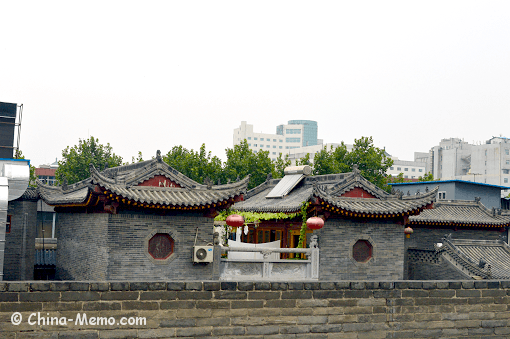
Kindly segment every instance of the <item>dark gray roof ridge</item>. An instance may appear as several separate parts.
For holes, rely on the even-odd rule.
[[[495,225],[510,224],[510,215],[499,214],[499,210],[486,208],[480,201],[456,200],[442,200],[434,203],[434,208],[424,211],[419,215],[410,217],[410,221],[414,223],[427,222],[442,222],[465,223],[483,224],[490,225]]]
[[[482,240],[460,239],[452,239],[450,234],[442,238],[442,246],[434,245],[437,252],[441,254],[445,252],[459,265],[468,271],[472,277],[476,277],[477,276],[486,279],[506,279],[510,278],[510,259],[506,265],[501,266],[499,262],[501,254],[506,253],[507,257],[510,258],[510,248],[503,240]],[[471,246],[476,249],[472,253],[477,254],[481,256],[482,249],[487,247],[498,248],[502,250],[498,253],[494,251],[490,251],[497,257],[472,258],[464,253],[461,249],[464,246]],[[487,260],[485,267],[480,267],[479,262],[476,262],[476,259],[481,260],[479,259]],[[490,270],[488,265],[491,265]]]
[[[407,199],[388,199],[390,200],[367,198],[353,198],[339,197],[330,195],[326,187],[317,185],[313,190],[313,195],[322,199],[332,205],[342,209],[356,213],[381,214],[392,214],[403,213],[419,209],[431,204],[435,201],[438,187],[424,195],[418,195],[410,197]]]
[[[381,189],[360,175],[360,171],[353,171],[343,181],[336,184],[332,186],[328,189],[329,194],[339,196],[351,190],[356,187],[362,188],[366,190],[366,191],[380,199],[386,199],[391,195]]]

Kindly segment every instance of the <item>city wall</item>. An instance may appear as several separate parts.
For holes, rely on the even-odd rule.
[[[471,281],[393,281],[373,282],[349,281],[329,282],[208,282],[6,282],[0,283],[0,331],[2,338],[209,338],[442,338],[510,338],[510,281]],[[82,323],[85,315],[89,324]],[[71,321],[79,318],[82,324]],[[22,319],[19,325],[12,324],[18,320]]]

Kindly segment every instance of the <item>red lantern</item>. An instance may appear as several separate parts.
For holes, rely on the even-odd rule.
[[[306,224],[308,228],[313,230],[320,229],[324,226],[324,220],[318,217],[312,217],[307,220]]]
[[[406,236],[406,238],[410,238],[411,234],[413,233],[413,229],[412,228],[408,226],[408,227],[405,228],[404,232]]]
[[[244,223],[244,219],[242,216],[235,214],[231,215],[229,215],[226,220],[226,224],[232,227],[239,227],[243,225]]]

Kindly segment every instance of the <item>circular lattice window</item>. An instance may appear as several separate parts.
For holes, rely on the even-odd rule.
[[[148,252],[154,259],[159,260],[164,260],[168,258],[172,254],[174,250],[174,241],[170,235],[166,233],[157,233],[148,241]]]
[[[353,245],[352,252],[352,256],[355,261],[360,262],[366,262],[372,258],[372,254],[373,250],[372,244],[367,240],[359,240]]]

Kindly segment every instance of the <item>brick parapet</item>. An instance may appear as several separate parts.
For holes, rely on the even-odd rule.
[[[153,281],[77,282],[73,281],[37,282],[0,282],[0,332],[15,338],[39,334],[57,338],[83,336],[89,338],[120,338],[124,337],[153,338],[163,337],[300,338],[343,337],[347,338],[442,337],[451,338],[510,337],[510,281],[385,281],[283,282]],[[29,326],[26,322],[16,327],[9,322],[13,312],[20,312],[25,319],[32,313],[39,312],[45,316],[74,318],[78,313],[86,313],[88,317],[146,317],[146,324],[137,326],[84,326]]]

